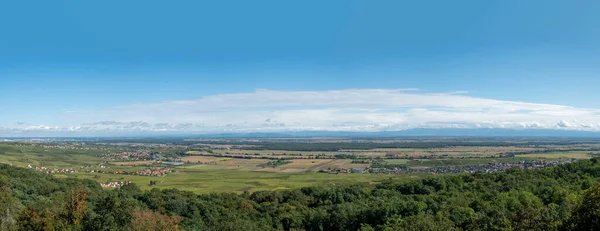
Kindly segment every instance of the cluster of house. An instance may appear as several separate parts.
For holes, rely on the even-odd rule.
[[[115,171],[95,170],[86,170],[86,172],[91,173],[115,174],[124,175],[129,175],[150,176],[160,176],[165,175],[171,173],[171,170],[167,168],[156,168],[154,169],[148,169],[140,171],[135,172],[121,171]]]
[[[205,161],[207,162],[198,161],[196,162],[186,161],[185,164],[191,164],[206,165],[217,165],[219,164],[215,161]]]
[[[97,147],[91,146],[79,145],[61,144],[51,145],[53,144],[31,144],[31,146],[36,147],[40,147],[46,149],[60,149],[79,150],[109,150],[106,148]]]
[[[157,168],[153,169],[148,169],[141,171],[136,172],[135,176],[136,175],[145,176],[160,176],[165,175],[170,173],[171,171],[167,168],[159,169],[161,168]]]
[[[131,152],[127,152],[111,153],[102,154],[98,156],[98,157],[106,159],[115,160],[148,160],[152,159],[151,152],[147,151],[135,151]]]
[[[427,167],[418,168],[400,167],[395,166],[387,168],[383,167],[375,168],[341,168],[322,170],[319,172],[333,174],[358,173],[386,173],[401,174],[424,173],[438,174],[449,173],[461,173],[465,172],[469,173],[482,172],[501,172],[506,170],[515,168],[526,169],[533,169],[551,167],[557,166],[563,164],[573,162],[571,161],[526,161],[510,163],[491,163],[484,165],[447,166]]]
[[[113,174],[123,174],[128,175],[129,173],[125,171],[114,171],[114,172],[102,170],[96,170],[93,169],[89,170],[85,170],[85,172],[90,173],[96,173]]]
[[[100,182],[98,183],[102,186],[101,187],[107,188],[109,187],[111,188],[115,188],[123,186],[131,183],[131,181],[127,180],[123,181],[117,181],[104,183]]]
[[[519,161],[521,162],[507,163],[491,163],[484,165],[476,165],[454,166],[441,166],[425,168],[413,168],[375,169],[371,169],[371,172],[378,173],[392,173],[399,174],[422,173],[440,174],[447,173],[461,173],[465,172],[469,173],[484,172],[484,173],[491,172],[502,172],[506,170],[515,168],[524,169],[534,169],[558,166],[559,165],[570,162],[571,161]]]
[[[369,169],[365,168],[337,168],[333,169],[325,169],[318,171],[322,173],[337,174],[358,173],[368,173],[369,171]]]
[[[34,167],[30,165],[28,165],[28,168],[31,169],[35,170],[35,171],[44,173],[48,174],[63,173],[76,173],[77,171],[71,168],[54,168],[38,167]]]

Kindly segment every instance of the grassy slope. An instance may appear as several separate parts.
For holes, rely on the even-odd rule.
[[[102,152],[95,150],[75,150],[53,149],[46,149],[28,146],[17,146],[0,144],[0,163],[5,163],[14,165],[24,167],[30,164],[34,166],[55,167],[70,167],[88,165],[95,165],[105,161],[94,156]]]

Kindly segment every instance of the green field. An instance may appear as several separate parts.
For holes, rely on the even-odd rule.
[[[36,147],[24,146],[20,146],[0,144],[0,163],[10,164],[24,167],[28,165],[51,167],[68,167],[90,165],[96,165],[105,161],[102,159],[94,156],[102,152],[95,150],[75,150],[53,149],[47,149]]]
[[[406,164],[410,161],[406,159],[387,159],[384,161],[388,164]]]
[[[214,158],[220,165],[197,165],[168,167],[176,172],[163,176],[141,176],[84,172],[81,167],[89,165],[96,166],[100,164],[108,166],[103,171],[138,171],[148,168],[143,166],[133,166],[105,164],[106,160],[96,157],[101,152],[86,150],[45,149],[34,147],[7,145],[3,144],[0,147],[0,162],[22,167],[29,165],[53,168],[72,168],[80,171],[76,173],[56,174],[57,177],[68,177],[97,180],[102,182],[124,180],[131,180],[143,189],[160,188],[177,188],[181,190],[187,190],[199,193],[218,192],[235,192],[265,190],[274,190],[301,187],[315,185],[374,184],[391,177],[406,179],[415,178],[420,176],[401,176],[362,174],[325,174],[312,171],[300,172],[278,172],[290,168],[309,168],[324,162],[329,162],[343,166],[347,164],[352,167],[351,160],[315,160],[315,164],[308,160],[301,160],[288,165],[278,166],[274,172],[264,171],[255,166],[268,160],[252,160],[225,158]],[[150,180],[158,181],[157,185],[149,187]]]
[[[10,144],[0,144],[0,163],[5,163],[23,167],[30,165],[51,168],[71,168],[77,170],[77,173],[57,174],[57,176],[90,179],[105,182],[109,181],[130,180],[138,185],[143,189],[160,188],[175,188],[199,193],[218,192],[234,192],[287,189],[315,185],[333,185],[356,184],[373,185],[391,177],[401,179],[419,178],[424,175],[357,174],[336,174],[318,173],[319,170],[342,168],[366,168],[369,164],[353,164],[351,159],[305,159],[318,153],[331,155],[349,152],[335,152],[267,150],[217,150],[212,153],[236,153],[236,155],[251,155],[256,152],[261,156],[288,156],[292,153],[303,155],[292,158],[291,163],[272,167],[258,167],[270,161],[266,159],[252,159],[206,156],[207,152],[188,152],[188,156],[182,156],[182,161],[189,161],[191,165],[179,166],[158,166],[152,161],[112,162],[95,156],[108,151],[76,149],[50,149],[28,145]],[[499,148],[463,147],[456,147],[457,152],[461,152],[462,157],[448,155],[444,158],[415,160],[403,159],[384,159],[387,164],[394,165],[404,165],[415,168],[442,166],[481,165],[496,162],[517,162],[525,160],[550,159],[581,159],[590,158],[588,154],[583,152],[561,152],[538,154],[528,154],[502,158],[482,158],[488,155],[478,155],[465,151],[465,149],[480,152],[495,151]],[[110,172],[123,171],[134,172],[146,169],[150,166],[155,167],[167,167],[174,172],[165,176],[140,176],[105,173],[92,173],[85,170],[97,170],[100,165],[107,167],[100,170]],[[379,154],[392,151],[415,152],[423,152],[417,149],[378,149]],[[453,148],[428,149],[426,153],[449,153]],[[157,185],[149,186],[150,180],[157,181]],[[353,153],[368,153],[364,149]]]
[[[103,182],[121,180],[130,180],[135,183],[141,188],[147,190],[153,188],[174,188],[191,191],[198,193],[221,192],[235,192],[284,189],[302,187],[314,185],[341,185],[358,184],[369,185],[376,184],[391,177],[398,179],[412,179],[419,178],[426,175],[393,175],[381,174],[377,175],[373,174],[326,174],[311,172],[290,173],[253,171],[223,168],[219,166],[190,166],[188,167],[173,168],[178,172],[159,177],[88,173],[83,172],[72,174],[60,174],[61,177],[71,177],[98,180]],[[154,186],[149,186],[150,180],[157,180],[158,184]]]

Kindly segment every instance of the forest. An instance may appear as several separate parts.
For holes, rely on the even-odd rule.
[[[499,173],[453,174],[427,177],[422,179],[398,181],[391,179],[375,186],[306,187],[288,190],[227,193],[198,194],[174,189],[156,189],[142,191],[134,183],[112,190],[102,189],[95,181],[55,177],[30,170],[0,164],[0,230],[241,230],[596,230],[600,229],[600,159],[592,159],[550,168],[530,170],[513,169]]]

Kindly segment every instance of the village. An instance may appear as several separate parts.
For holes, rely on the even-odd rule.
[[[149,176],[163,176],[168,174],[172,172],[170,169],[166,168],[156,168],[152,169],[148,169],[135,172],[121,171],[116,171],[96,170],[87,170],[84,172],[90,173],[94,173],[113,174],[128,175]]]
[[[149,151],[145,150],[143,151],[128,151],[113,153],[109,153],[98,155],[97,157],[110,160],[113,161],[117,160],[122,161],[130,161],[147,160],[151,160],[160,159],[160,156]]]
[[[35,167],[31,165],[28,165],[27,168],[32,169],[35,171],[48,174],[65,173],[76,173],[77,171],[71,168],[55,168],[39,167],[37,166]]]
[[[123,181],[121,181],[107,182],[105,183],[99,182],[100,186],[104,188],[117,188],[131,183],[131,181],[127,180]]]
[[[360,173],[371,173],[380,174],[384,173],[391,174],[405,174],[428,173],[434,174],[455,173],[477,173],[502,172],[507,170],[516,168],[519,169],[534,169],[552,167],[573,162],[569,160],[563,161],[524,160],[519,162],[511,163],[489,163],[486,165],[475,165],[453,166],[444,166],[413,168],[402,166],[381,167],[373,168],[340,168],[319,170],[320,173],[339,174]]]
[[[24,146],[37,147],[47,149],[54,149],[73,150],[109,150],[109,148],[105,147],[88,145],[74,144],[56,144],[34,143],[28,143],[24,141],[18,144],[15,144],[15,146]]]

